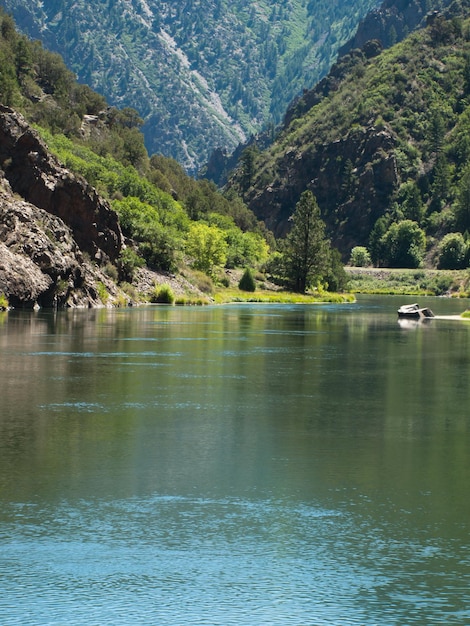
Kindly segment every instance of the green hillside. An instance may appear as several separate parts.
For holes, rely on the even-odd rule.
[[[325,79],[291,108],[286,125],[273,145],[262,153],[251,147],[229,185],[239,191],[250,207],[278,235],[286,232],[293,209],[303,191],[310,189],[317,198],[330,235],[346,261],[355,246],[369,247],[374,262],[384,265],[468,265],[467,239],[470,225],[470,10],[468,2],[457,2],[444,14],[434,14],[426,28],[412,34],[402,42],[385,51],[373,43],[342,58]],[[402,250],[404,238],[417,254],[406,255]],[[453,249],[454,260],[446,258],[442,246]]]
[[[278,0],[274,3],[263,0],[250,4],[243,0],[187,0],[175,3],[162,0],[94,0],[48,0],[2,0],[1,4],[14,16],[20,29],[62,55],[68,67],[76,73],[80,80],[99,92],[112,104],[119,107],[132,106],[145,121],[143,130],[148,151],[174,157],[192,173],[206,162],[213,148],[232,149],[268,124],[280,122],[289,102],[305,88],[314,85],[328,70],[335,58],[339,47],[349,39],[360,20],[378,1],[364,0],[326,2],[322,0]]]
[[[108,201],[118,214],[122,230],[129,244],[115,271],[121,280],[131,280],[135,270],[144,264],[157,271],[172,272],[191,267],[208,275],[203,281],[210,289],[211,281],[222,268],[256,267],[266,260],[272,237],[236,195],[230,198],[223,197],[212,182],[190,178],[175,160],[158,155],[148,156],[140,129],[141,122],[135,110],[107,107],[105,100],[86,86],[78,84],[59,56],[45,50],[39,42],[33,42],[16,32],[13,20],[0,9],[0,103],[21,112],[29,122],[34,124],[50,149],[69,170],[84,177]],[[0,177],[14,177],[12,161],[6,153],[0,163]],[[202,256],[212,246],[207,257]]]

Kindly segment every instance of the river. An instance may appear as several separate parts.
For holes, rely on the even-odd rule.
[[[459,625],[470,624],[470,321],[443,319],[399,325],[395,309],[410,298],[360,297],[357,303],[342,305],[235,305],[200,307],[153,306],[136,309],[20,312],[0,313],[0,621],[1,625],[159,625],[185,626]],[[462,312],[470,302],[425,297],[419,303],[443,315]]]

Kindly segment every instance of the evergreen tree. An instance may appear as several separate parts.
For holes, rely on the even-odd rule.
[[[317,277],[321,279],[328,267],[329,251],[329,243],[325,236],[325,224],[321,218],[320,211],[316,198],[311,191],[305,191],[297,204],[292,218],[293,226],[286,239],[284,253],[284,261],[286,277],[290,285],[296,292],[304,293]]]
[[[256,289],[256,283],[250,268],[246,268],[239,282],[238,286],[240,290],[250,292],[254,292]]]

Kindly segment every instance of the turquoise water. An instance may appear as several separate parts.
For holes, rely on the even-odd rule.
[[[470,623],[470,506],[468,496],[470,473],[470,321],[436,320],[416,325],[399,325],[395,312],[402,299],[362,298],[356,304],[311,306],[243,305],[196,308],[150,307],[141,309],[26,313],[13,311],[0,317],[0,624],[315,625],[425,625]],[[459,313],[468,303],[428,298],[421,303],[442,314]]]

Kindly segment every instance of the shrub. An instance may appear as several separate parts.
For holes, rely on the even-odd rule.
[[[214,284],[212,278],[206,274],[200,271],[196,270],[192,270],[189,274],[189,280],[202,292],[209,295],[212,295],[214,290]]]
[[[467,249],[467,245],[463,236],[461,233],[449,233],[444,236],[438,247],[438,269],[461,269],[465,267],[466,263]]]
[[[128,296],[134,301],[138,301],[140,299],[136,288],[131,284],[127,282],[123,282],[120,286],[123,292]]]
[[[151,303],[168,304],[174,304],[175,298],[173,291],[169,285],[165,284],[159,286],[155,286],[154,292],[151,295]]]
[[[128,247],[123,250],[118,260],[118,264],[119,280],[127,282],[132,282],[137,269],[145,265],[145,261],[131,248]]]
[[[352,249],[350,259],[350,265],[356,267],[369,267],[372,263],[370,254],[366,247],[362,246],[357,246]]]
[[[98,281],[96,285],[97,293],[99,298],[103,304],[107,303],[109,299],[109,293],[106,287],[102,282]]]
[[[252,273],[250,269],[246,268],[239,282],[238,286],[240,290],[250,292],[255,292],[256,288],[256,283]]]
[[[419,227],[417,223],[411,220],[404,220],[397,223],[392,223],[390,227],[380,241],[382,245],[386,265],[390,267],[418,268],[423,261],[425,250],[426,240],[424,231]]]
[[[7,298],[4,294],[0,293],[0,310],[7,310],[9,306],[9,303]]]
[[[118,281],[118,270],[115,265],[111,264],[113,263],[107,262],[104,268],[104,271],[108,277],[109,277],[116,282]]]

